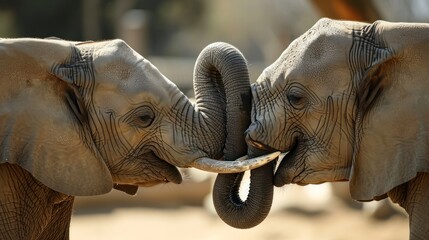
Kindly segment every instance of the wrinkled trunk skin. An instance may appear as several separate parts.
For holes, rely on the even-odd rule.
[[[250,83],[246,60],[238,50],[226,43],[216,43],[210,45],[202,51],[197,61],[194,73],[194,86],[198,111],[203,119],[199,121],[202,129],[207,128],[199,141],[211,146],[204,149],[213,157],[218,158],[222,156],[220,149],[224,149],[225,160],[230,161],[247,154],[247,147],[244,133],[250,123],[251,101],[251,94]],[[236,228],[249,228],[257,225],[266,217],[271,207],[273,192],[273,164],[271,163],[258,169],[251,171],[251,187],[246,201],[241,200],[238,193],[243,174],[219,174],[216,180],[213,191],[213,198],[215,209],[223,221]],[[262,155],[257,153],[252,156]]]

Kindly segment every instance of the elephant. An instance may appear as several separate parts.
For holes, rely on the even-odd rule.
[[[89,196],[107,193],[114,188],[135,195],[138,186],[147,187],[162,183],[181,183],[182,177],[177,167],[194,167],[219,173],[238,172],[260,166],[268,159],[263,156],[257,161],[217,161],[222,157],[226,142],[225,152],[235,152],[235,142],[242,145],[243,141],[233,140],[237,136],[243,138],[249,119],[241,116],[250,112],[250,86],[246,60],[236,48],[226,43],[213,43],[203,50],[196,63],[194,82],[196,94],[196,104],[191,103],[185,95],[152,64],[120,39],[92,42],[78,42],[55,39],[22,38],[12,39],[2,38],[0,42],[0,64],[2,71],[0,78],[0,89],[4,90],[0,97],[0,239],[68,239],[74,196]],[[229,125],[242,123],[242,127],[237,129]]]
[[[409,214],[410,239],[427,239],[429,235],[428,217],[429,213],[429,136],[428,85],[429,67],[426,59],[429,52],[429,23],[393,23],[379,20],[371,23],[335,20],[323,18],[301,36],[292,42],[274,63],[267,67],[252,86],[252,102],[251,123],[246,132],[246,141],[250,149],[258,149],[264,151],[280,151],[287,154],[279,162],[272,174],[265,179],[254,180],[272,182],[277,188],[291,183],[301,185],[329,182],[348,181],[352,198],[359,201],[381,200],[388,197],[403,208]],[[234,223],[237,217],[232,211],[219,207],[218,211],[227,223]],[[224,206],[234,200],[224,199]],[[235,188],[240,183],[233,183],[229,188]]]

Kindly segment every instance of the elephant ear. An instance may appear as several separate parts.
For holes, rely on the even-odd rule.
[[[351,52],[357,55],[358,62],[351,62],[351,69],[363,69],[363,72],[353,72],[355,85],[357,90],[357,118],[355,131],[356,135],[352,169],[350,180],[350,187],[351,195],[354,199],[363,201],[380,199],[386,197],[388,192],[397,186],[414,178],[418,172],[429,172],[429,105],[427,77],[429,72],[425,59],[429,51],[429,30],[427,25],[395,24],[379,21],[362,29],[361,32],[355,32]]]
[[[75,85],[70,83],[70,79],[82,76],[82,69],[91,70],[86,67],[90,64],[78,58],[78,51],[73,44],[65,41],[32,39],[1,39],[0,44],[0,65],[4,72],[0,76],[0,88],[3,92],[0,97],[0,164],[17,164],[32,174],[34,178],[53,190],[69,195],[85,196],[106,193],[112,189],[112,178],[108,169],[94,145],[88,125],[88,115],[80,94]],[[60,65],[74,69],[75,75],[57,76],[51,73],[52,67]]]

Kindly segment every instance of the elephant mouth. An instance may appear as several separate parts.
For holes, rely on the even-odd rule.
[[[167,183],[171,183],[180,184],[182,181],[182,176],[178,168],[155,155],[153,152],[148,152],[136,158],[130,166],[126,169],[124,168],[119,172],[112,173],[115,183],[114,188],[129,194],[134,195],[137,191],[138,187],[151,187],[160,184]]]
[[[261,151],[270,152],[280,151],[283,157],[279,157],[279,162],[274,174],[274,185],[277,187],[281,187],[285,185],[285,184],[294,183],[300,184],[301,180],[306,176],[302,176],[305,169],[305,163],[297,163],[299,158],[297,157],[301,151],[302,147],[302,142],[296,136],[293,140],[289,148],[279,150],[271,147],[267,145],[254,140],[248,135],[246,137],[246,141],[250,149],[257,149]],[[293,171],[290,170],[293,169]]]
[[[136,179],[137,181],[133,184],[142,187],[150,187],[158,184],[165,183],[169,183],[182,184],[182,176],[180,172],[177,167],[160,158],[152,152],[149,153],[142,156],[142,161],[144,166],[143,173],[141,178]]]

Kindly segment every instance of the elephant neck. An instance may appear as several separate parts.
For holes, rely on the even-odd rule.
[[[11,194],[0,194],[0,202],[7,208],[3,208],[0,212],[0,222],[2,226],[0,229],[0,239],[64,239],[68,238],[68,232],[74,197],[57,192],[50,189],[38,181],[28,172],[17,165],[5,163],[0,165],[0,179],[2,183],[2,193],[6,192]],[[17,182],[17,177],[21,180]]]

